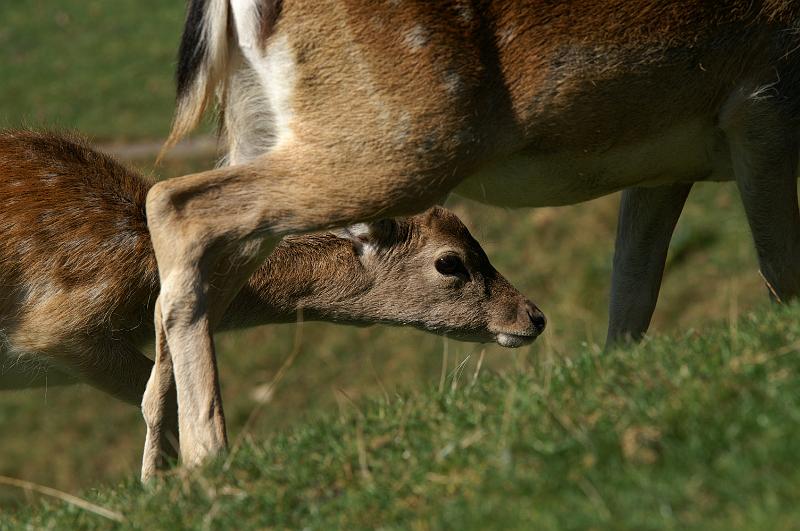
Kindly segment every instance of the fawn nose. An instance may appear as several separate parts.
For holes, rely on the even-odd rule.
[[[547,321],[545,316],[541,310],[534,304],[530,301],[526,301],[525,305],[525,309],[530,320],[532,324],[535,329],[537,335],[542,333],[546,326]]]

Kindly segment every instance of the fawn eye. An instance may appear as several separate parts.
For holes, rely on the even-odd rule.
[[[451,254],[438,257],[435,262],[435,267],[440,274],[450,276],[463,275],[467,276],[467,271],[462,261],[458,256]]]

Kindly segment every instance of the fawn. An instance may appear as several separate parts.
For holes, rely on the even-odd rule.
[[[77,139],[30,131],[0,131],[0,389],[82,381],[130,403],[140,404],[153,364],[139,349],[154,339],[153,314],[160,283],[145,217],[145,196],[153,183]],[[295,320],[300,310],[304,319],[362,324],[375,323],[406,325],[470,341],[494,341],[511,348],[531,342],[546,325],[542,313],[493,268],[482,249],[455,215],[439,207],[416,216],[355,225],[339,231],[285,238],[234,299],[218,327],[225,330]]]

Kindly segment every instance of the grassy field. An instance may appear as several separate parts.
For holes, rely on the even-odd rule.
[[[642,347],[602,356],[617,196],[568,208],[510,211],[455,200],[451,202],[500,270],[541,306],[549,318],[548,332],[533,346],[517,351],[459,343],[408,330],[378,327],[358,329],[319,324],[285,325],[220,336],[218,342],[225,402],[231,437],[245,443],[227,472],[171,480],[154,494],[133,487],[105,487],[135,477],[145,430],[138,411],[83,386],[0,393],[0,474],[75,492],[94,488],[91,498],[122,511],[137,526],[162,525],[208,516],[209,527],[218,527],[243,510],[249,524],[330,527],[331,523],[415,525],[431,520],[433,528],[487,523],[524,527],[526,517],[557,527],[604,526],[618,521],[636,527],[676,527],[710,521],[719,527],[791,522],[786,483],[793,480],[789,446],[798,421],[793,409],[797,309],[770,313],[735,188],[710,184],[696,187],[676,231],[652,334],[673,334]],[[158,139],[168,130],[172,105],[172,68],[183,12],[182,2],[50,0],[0,3],[0,126],[55,126],[76,128],[101,142]],[[60,527],[103,524],[72,509],[26,512],[30,499],[17,489],[0,487],[0,507],[21,513],[1,525],[34,520],[36,527],[52,520]],[[211,166],[212,159],[176,161],[154,170],[151,160],[135,161],[142,170],[167,177]],[[265,404],[259,394],[295,348],[300,354]],[[637,460],[637,434],[656,441]],[[475,364],[484,352],[479,383],[470,384]],[[622,446],[626,435],[634,441],[630,460]],[[401,441],[384,440],[403,426]],[[453,391],[453,373],[461,375]],[[464,371],[455,368],[468,357]]]
[[[0,126],[27,124],[33,126],[74,127],[102,140],[161,138],[168,132],[174,93],[172,74],[184,11],[184,3],[152,0],[109,2],[101,0],[30,0],[23,2],[12,1],[0,3],[0,73]]]
[[[405,528],[418,529],[792,529],[797,525],[800,473],[796,466],[796,441],[800,434],[800,306],[775,311],[749,314],[737,322],[659,338],[640,346],[601,354],[590,348],[576,349],[571,357],[539,356],[530,365],[500,374],[477,370],[475,358],[447,376],[443,388],[350,402],[341,413],[319,416],[258,443],[244,443],[230,458],[196,473],[178,473],[146,491],[132,480],[115,487],[95,489],[89,500],[126,519],[119,527],[135,529],[266,528],[341,529]],[[105,528],[112,522],[90,512],[52,502],[0,520],[0,526],[30,525],[36,528]]]

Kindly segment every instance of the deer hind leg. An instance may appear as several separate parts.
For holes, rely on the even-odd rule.
[[[675,227],[691,188],[692,184],[679,184],[669,186],[627,189],[623,192],[620,206],[612,278],[607,346],[623,341],[640,339],[647,330],[657,301],[670,240]]]
[[[155,363],[142,400],[142,412],[145,419],[147,430],[142,463],[141,478],[142,482],[147,482],[155,476],[158,470],[166,469],[171,461],[177,458],[179,450],[178,439],[178,421],[177,400],[172,362],[163,329],[159,327],[156,331],[156,344]],[[156,303],[156,323],[161,321],[160,304]]]
[[[734,172],[755,245],[761,272],[768,285],[771,294],[779,300],[785,301],[800,295],[800,214],[797,197],[798,133],[779,106],[769,98],[754,95],[735,106],[725,118],[724,128],[728,138]]]
[[[165,181],[154,186],[147,197],[147,215],[161,280],[160,309],[155,329],[163,328],[173,363],[178,403],[181,458],[188,466],[220,453],[227,447],[222,401],[220,395],[212,332],[226,308],[248,277],[270,252],[279,236],[289,233],[310,231],[357,221],[389,216],[422,209],[433,203],[447,191],[406,179],[374,179],[375,165],[353,165],[341,160],[333,161],[324,154],[304,154],[298,146],[292,144],[291,153],[277,149],[248,165],[234,166]]]

